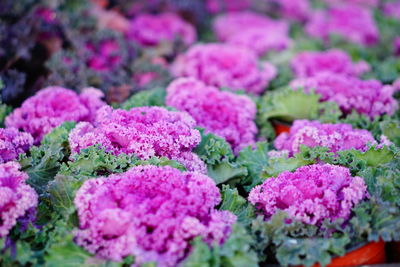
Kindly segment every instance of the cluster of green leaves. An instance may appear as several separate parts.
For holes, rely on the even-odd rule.
[[[329,152],[327,148],[321,147],[316,147],[312,148],[301,145],[300,152],[290,157],[271,157],[267,165],[264,169],[264,172],[261,174],[263,178],[273,177],[284,171],[293,171],[301,166],[323,162],[348,167],[353,175],[357,175],[369,168],[375,168],[375,169],[383,164],[390,164],[399,154],[399,149],[394,146],[378,148],[377,145],[370,146],[368,150],[364,152],[355,149],[342,151],[338,151],[336,154]]]
[[[192,243],[192,251],[188,257],[182,262],[180,266],[189,267],[215,267],[226,266],[239,267],[243,266],[256,267],[258,266],[258,259],[256,254],[252,248],[254,245],[254,241],[251,236],[242,225],[236,223],[233,227],[232,232],[227,240],[221,245],[216,244],[211,247],[199,238],[194,239]]]
[[[20,155],[19,161],[22,170],[26,172],[29,176],[27,183],[35,189],[39,196],[39,203],[37,209],[35,224],[30,223],[27,227],[26,231],[20,232],[20,227],[14,227],[10,235],[10,240],[15,243],[18,263],[12,254],[12,249],[8,250],[4,258],[4,262],[12,265],[23,264],[43,264],[46,251],[53,242],[55,236],[64,229],[58,225],[63,224],[70,224],[70,221],[61,221],[62,217],[55,210],[52,204],[47,188],[48,184],[52,181],[59,170],[63,162],[67,161],[70,154],[68,139],[69,131],[75,127],[75,123],[71,122],[65,122],[44,137],[40,146],[33,146],[26,154]]]
[[[318,262],[323,265],[327,265],[334,256],[340,256],[345,254],[346,248],[351,242],[349,238],[340,225],[340,220],[333,223],[325,221],[321,227],[305,224],[290,218],[285,212],[279,211],[266,222],[262,216],[260,216],[252,222],[252,233],[257,245],[257,251],[261,257],[267,255],[274,255],[280,264],[284,266],[297,265],[311,266]]]
[[[49,181],[51,181],[59,170],[63,162],[67,161],[70,154],[70,149],[68,139],[69,133],[75,126],[75,122],[65,122],[48,134],[44,136],[40,146],[34,146],[25,154],[20,156],[19,161],[22,170],[26,172],[29,176],[28,183],[41,195],[45,193],[45,188]]]
[[[233,183],[239,179],[247,174],[247,169],[241,166],[235,162],[235,157],[232,150],[231,146],[222,138],[215,135],[211,133],[205,133],[204,129],[199,128],[201,135],[201,143],[193,150],[207,165],[208,175],[215,181],[217,185],[224,183]]]
[[[156,88],[148,90],[140,91],[133,95],[121,105],[121,108],[126,110],[130,110],[130,109],[135,107],[152,106],[163,106],[165,105],[165,101],[166,93],[165,89],[158,87],[160,88]]]
[[[266,142],[257,142],[254,148],[250,146],[246,148],[239,152],[237,159],[237,163],[247,169],[247,175],[241,179],[240,184],[247,193],[255,186],[262,183],[263,180],[261,176],[264,170],[268,163],[269,159],[267,152],[272,149],[271,148],[270,144]]]
[[[320,102],[321,96],[312,92],[306,93],[302,90],[294,90],[290,88],[283,88],[283,89],[271,92],[265,95],[259,100],[258,107],[257,121],[258,125],[262,126],[270,120],[275,119],[287,122],[291,122],[297,119],[308,119],[310,120],[317,119],[323,122],[335,122],[342,114],[337,104],[330,102]]]
[[[222,202],[219,207],[220,210],[229,210],[237,216],[237,223],[233,225],[232,232],[227,240],[221,245],[215,244],[211,247],[204,242],[201,238],[196,238],[192,243],[193,247],[192,251],[182,264],[182,266],[192,267],[193,266],[207,266],[211,267],[228,266],[236,267],[247,266],[258,266],[258,257],[255,250],[256,246],[255,242],[250,233],[249,228],[255,216],[255,209],[246,199],[240,196],[236,188],[233,189],[226,185],[224,185],[221,190],[222,196]]]
[[[106,151],[98,145],[95,145],[81,150],[80,153],[72,156],[70,161],[63,163],[53,181],[50,182],[47,189],[51,198],[53,206],[57,211],[68,216],[70,214],[75,211],[73,201],[76,192],[86,180],[97,177],[106,177],[112,174],[122,173],[135,166],[141,165],[170,166],[182,171],[186,170],[179,162],[165,158],[160,158],[154,157],[147,160],[139,160],[136,156],[123,154],[116,156]]]

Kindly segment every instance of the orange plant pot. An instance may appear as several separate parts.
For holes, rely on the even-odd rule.
[[[343,267],[365,265],[378,264],[386,262],[385,251],[385,244],[382,240],[378,242],[371,242],[363,246],[349,252],[341,257],[334,258],[326,267]],[[316,264],[312,267],[319,267],[319,264]]]
[[[272,121],[273,126],[276,134],[276,136],[280,135],[281,133],[290,132],[290,124],[281,122],[279,121]]]

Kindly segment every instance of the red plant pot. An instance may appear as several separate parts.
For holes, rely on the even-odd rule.
[[[276,134],[276,136],[280,135],[281,133],[290,132],[290,127],[292,126],[288,123],[283,122],[275,120],[273,120],[272,123],[273,126]]]
[[[107,7],[108,3],[108,0],[91,0],[92,3],[99,6],[104,8]]]
[[[384,263],[386,262],[385,251],[385,244],[382,240],[378,242],[371,242],[364,245],[356,249],[350,251],[343,256],[335,258],[326,267],[340,267],[355,266],[377,264]],[[312,267],[319,267],[319,264],[316,264]]]

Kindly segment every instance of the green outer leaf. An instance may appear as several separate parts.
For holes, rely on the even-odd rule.
[[[130,109],[135,107],[154,106],[164,106],[165,104],[166,91],[162,88],[154,88],[156,89],[147,90],[139,92],[133,95],[126,101],[121,105],[121,108],[126,110],[130,110]]]
[[[259,103],[260,106],[258,112],[258,121],[266,121],[274,118],[289,122],[291,122],[297,119],[313,119],[324,118],[324,121],[334,121],[342,114],[336,104],[330,102],[320,103],[320,95],[313,93],[304,93],[303,90],[294,90],[290,88],[284,88],[284,89],[271,92],[272,93],[265,94]]]
[[[236,178],[239,178],[247,175],[247,169],[236,164],[228,162],[222,162],[222,163],[212,166],[208,166],[208,176],[212,178],[215,182],[217,185],[229,182]]]
[[[254,246],[254,241],[244,227],[239,224],[235,224],[233,227],[232,232],[230,236],[220,248],[219,254],[221,255],[221,266],[242,267],[244,266],[249,267],[255,266],[254,267],[260,266],[258,264],[259,260],[253,248]]]
[[[304,93],[300,90],[295,90],[287,89],[285,90],[275,91],[265,95],[262,99],[261,105],[260,116],[265,120],[272,118],[280,119],[286,121],[290,122],[296,119],[308,119],[313,118],[317,116],[318,109],[318,105],[320,97],[319,95],[313,94],[308,95]]]
[[[299,157],[292,157],[290,158],[270,158],[268,164],[263,170],[261,177],[265,179],[268,178],[272,177],[276,177],[281,173],[285,171],[293,171],[302,166],[312,164],[316,162],[312,161],[309,161],[302,159]]]
[[[400,146],[400,121],[398,120],[386,120],[382,122],[381,122],[379,126],[383,134],[390,140],[395,143],[396,146]]]
[[[62,162],[66,160],[70,153],[68,138],[69,133],[75,126],[75,122],[65,122],[48,134],[43,137],[42,144],[38,147],[32,146],[28,154],[20,155],[19,162],[21,165],[21,169],[29,174],[29,178],[27,181],[40,195],[44,193],[48,182],[52,180],[60,168]]]
[[[322,264],[328,264],[332,257],[343,255],[346,250],[346,246],[350,243],[350,239],[347,233],[342,232],[343,220],[338,220],[334,223],[330,223],[326,221],[319,227],[312,225],[307,225],[295,220],[288,220],[288,214],[282,211],[279,211],[266,222],[262,216],[260,216],[252,222],[252,231],[257,247],[257,251],[260,257],[267,254],[272,253],[279,262],[279,264],[284,266],[293,265],[304,265],[309,266],[318,262]],[[333,230],[337,232],[332,236]]]
[[[77,175],[90,176],[106,176],[112,173],[117,173],[126,171],[130,167],[137,163],[139,160],[138,158],[132,155],[121,154],[117,156],[107,152],[99,145],[95,145],[82,149],[79,154],[74,154],[71,160],[61,166],[60,174],[79,176]]]
[[[222,201],[219,207],[220,210],[226,210],[230,211],[237,216],[238,222],[239,222],[245,225],[250,225],[251,221],[255,216],[255,209],[246,199],[239,195],[238,190],[235,188],[233,189],[226,185],[223,185],[221,192],[222,197]]]
[[[207,164],[208,174],[217,184],[225,183],[231,181],[236,178],[242,177],[247,175],[247,169],[239,165],[234,162],[234,155],[230,145],[222,138],[210,133],[205,134],[205,130],[201,128],[198,128],[201,134],[201,141],[199,145],[193,151]]]
[[[197,147],[193,150],[206,164],[211,165],[215,165],[222,162],[228,162],[234,160],[234,155],[231,147],[225,140],[225,139],[215,135],[211,133],[206,134],[204,128],[197,128],[201,135],[201,141]]]
[[[255,267],[259,266],[257,256],[253,249],[254,241],[247,232],[244,227],[239,224],[234,224],[231,235],[221,246],[215,245],[211,247],[209,246],[199,237],[193,240],[192,245],[192,251],[188,257],[178,266],[183,267],[204,266],[211,267],[218,267],[222,266],[231,267],[245,267],[243,266]]]
[[[208,245],[204,242],[203,242],[201,237],[196,237],[192,242],[192,251],[188,257],[178,266],[183,267],[215,267],[220,266],[215,263],[214,264],[215,259],[214,258],[216,257],[213,252]]]
[[[108,176],[112,174],[120,173],[124,172],[133,167],[141,165],[170,166],[185,172],[186,170],[179,162],[165,158],[160,158],[154,157],[147,160],[140,160],[133,155],[121,154],[117,156],[107,152],[97,144],[81,150],[80,153],[72,156],[72,160],[62,164],[60,170],[53,180],[48,185],[46,189],[49,194],[55,209],[63,214],[70,214],[74,208],[73,201],[76,192],[85,181],[92,178]]]
[[[395,153],[393,150],[386,146],[382,148],[376,148],[376,146],[373,147],[372,147],[368,150],[364,152],[363,152],[356,150],[352,150],[352,151],[357,159],[362,160],[366,162],[367,166],[376,167],[380,165],[388,163],[392,160],[394,159]]]
[[[324,238],[307,238],[303,239],[293,238],[286,238],[277,249],[276,256],[281,265],[287,266],[290,265],[298,265],[311,266],[318,262],[323,266],[329,264],[334,256],[332,252],[335,252],[336,256],[341,256],[345,254],[345,246],[350,242],[349,237],[345,236],[340,238],[332,238],[328,239]]]
[[[45,258],[46,261],[45,266],[48,267],[57,267],[61,265],[67,267],[74,267],[78,266],[83,267],[116,267],[121,265],[117,263],[107,262],[96,258],[74,243],[72,234],[68,234],[67,236],[60,237],[57,242],[52,245],[47,254]]]
[[[239,152],[239,155],[236,162],[241,166],[246,167],[248,171],[248,175],[240,182],[248,192],[256,185],[262,183],[261,174],[268,162],[269,158],[267,153],[270,149],[269,143],[264,142],[258,142],[253,150],[251,146],[248,147]]]

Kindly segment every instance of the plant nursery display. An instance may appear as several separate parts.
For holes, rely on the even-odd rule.
[[[181,0],[1,0],[0,5],[0,266],[9,267],[152,267],[363,266],[399,266],[400,259],[400,0]]]

